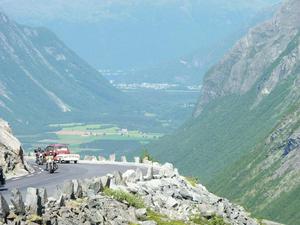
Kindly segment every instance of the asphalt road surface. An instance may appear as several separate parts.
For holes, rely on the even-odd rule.
[[[35,169],[35,173],[22,177],[7,180],[6,185],[0,189],[0,192],[5,198],[8,202],[11,195],[11,189],[18,188],[21,192],[25,201],[25,194],[28,187],[41,188],[46,188],[47,190],[48,196],[52,196],[57,188],[57,186],[61,186],[66,180],[77,179],[89,178],[99,176],[103,176],[109,173],[112,173],[116,171],[124,172],[130,169],[134,169],[134,170],[138,167],[133,165],[103,164],[84,164],[81,163],[77,164],[58,164],[59,166],[58,170],[55,173],[51,174],[47,171],[44,170],[46,166],[39,166],[32,164],[33,168]],[[146,171],[146,167],[141,167],[142,171]]]

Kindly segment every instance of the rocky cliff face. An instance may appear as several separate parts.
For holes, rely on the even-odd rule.
[[[287,0],[272,19],[250,30],[220,62],[209,71],[205,78],[201,95],[192,120],[182,129],[173,136],[164,138],[158,145],[153,146],[155,157],[165,160],[168,158],[186,172],[199,176],[213,191],[239,202],[259,215],[267,217],[289,224],[296,224],[300,219],[299,209],[300,183],[299,152],[300,108],[300,85],[300,0]],[[286,203],[290,207],[282,207]]]
[[[238,42],[232,50],[222,59],[220,63],[213,67],[210,72],[206,75],[201,96],[195,113],[195,117],[199,116],[205,105],[215,99],[233,94],[243,95],[255,87],[257,96],[254,104],[258,104],[262,99],[270,94],[281,82],[298,73],[300,53],[299,46],[299,26],[300,17],[299,13],[300,7],[300,2],[295,0],[285,2],[280,11],[270,20],[250,30],[248,34]]]
[[[23,155],[23,150],[20,143],[17,138],[13,136],[12,131],[8,123],[0,118],[0,165],[1,165],[6,176],[6,177],[19,176],[27,174],[31,168],[30,168],[24,160]]]

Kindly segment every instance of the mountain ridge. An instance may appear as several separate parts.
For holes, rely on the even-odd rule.
[[[206,74],[204,81],[201,95],[193,116],[186,124],[173,135],[162,138],[160,142],[149,147],[156,158],[163,160],[168,159],[186,173],[196,175],[213,191],[243,205],[258,216],[262,216],[285,223],[295,225],[299,219],[299,177],[300,172],[299,163],[299,156],[300,152],[299,137],[300,123],[299,119],[300,73],[300,52],[299,17],[300,2],[295,0],[287,0],[272,19],[251,29],[247,35],[239,41],[227,55]]]
[[[1,94],[0,99],[1,111],[6,118],[14,124],[24,125],[38,121],[49,122],[55,118],[62,118],[66,119],[66,113],[70,117],[76,118],[78,114],[88,113],[85,117],[98,118],[101,114],[113,111],[121,111],[124,106],[123,102],[127,96],[111,86],[109,82],[97,71],[91,67],[58,39],[55,34],[44,28],[34,28],[20,25],[9,19],[5,14],[0,13],[0,62],[1,66],[0,79],[0,84]]]
[[[286,3],[282,6],[280,11],[271,19],[262,24],[250,29],[249,33],[236,44],[230,52],[222,59],[220,63],[213,67],[205,78],[202,94],[199,101],[198,106],[194,115],[196,117],[201,112],[203,105],[216,98],[224,96],[228,94],[243,94],[250,90],[256,83],[260,77],[260,74],[267,68],[263,68],[266,64],[271,68],[274,59],[281,57],[282,59],[285,50],[289,47],[285,42],[286,46],[279,46],[279,49],[275,49],[270,53],[269,57],[265,57],[264,62],[260,62],[258,61],[264,57],[256,57],[255,61],[251,61],[248,66],[247,60],[241,60],[237,57],[241,56],[240,52],[244,50],[244,55],[242,57],[251,59],[251,54],[254,54],[257,49],[247,49],[248,46],[255,46],[255,42],[257,42],[256,47],[259,48],[263,47],[263,53],[267,51],[269,47],[260,36],[262,31],[269,38],[273,35],[275,35],[275,40],[280,38],[275,34],[278,32],[288,32],[290,33],[289,37],[298,35],[298,25],[297,21],[300,19],[295,11],[297,8],[297,2],[293,2],[292,4],[296,4],[296,7]],[[247,72],[251,75],[244,80],[240,79],[242,72]],[[217,73],[219,71],[224,71],[223,66],[232,70],[222,75]],[[262,92],[260,97],[262,97],[264,91],[266,95],[269,90],[263,89],[268,87],[262,87]],[[228,66],[228,60],[232,60],[230,64]],[[290,18],[287,15],[295,15]],[[244,66],[240,64],[244,62]],[[260,68],[253,69],[258,66]],[[229,77],[225,76],[229,73]]]

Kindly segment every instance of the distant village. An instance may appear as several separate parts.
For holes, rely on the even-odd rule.
[[[145,82],[139,83],[121,83],[116,81],[115,78],[124,76],[128,73],[127,72],[122,70],[115,70],[115,71],[108,69],[103,69],[98,71],[109,80],[112,85],[121,90],[135,90],[139,89],[160,90],[175,90],[196,91],[196,92],[200,91],[202,86],[200,85],[182,86],[178,84],[166,83],[149,83]]]
[[[56,132],[57,134],[62,135],[73,135],[85,137],[100,136],[117,135],[129,137],[133,136],[127,128],[120,128],[113,132],[108,132],[97,130],[83,130],[85,131],[79,130],[63,130]],[[148,136],[146,133],[139,131],[138,132],[139,137],[145,138],[149,138],[149,134]],[[159,138],[156,136],[151,136],[151,138]]]
[[[129,83],[131,84],[123,83],[115,83],[112,79],[111,81],[110,81],[112,85],[121,90],[134,90],[139,89],[166,90],[174,90],[191,91],[195,91],[197,92],[201,90],[201,86],[197,85],[193,86],[184,86],[184,87],[177,84],[159,83]]]
[[[85,131],[82,136],[105,136],[110,134],[112,133],[103,132],[99,131],[95,131],[91,130],[92,131]],[[113,133],[113,134],[117,134],[121,136],[129,136],[129,132],[128,129],[124,128],[119,128],[121,129],[118,129],[117,133]],[[142,135],[142,132],[141,133]]]

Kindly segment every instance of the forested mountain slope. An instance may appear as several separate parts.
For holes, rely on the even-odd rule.
[[[192,173],[199,177],[215,191],[243,204],[257,214],[289,224],[297,224],[300,220],[299,206],[300,202],[300,107],[299,101],[300,89],[300,2],[296,0],[287,0],[272,19],[250,30],[221,61],[206,74],[200,98],[193,117],[190,121],[175,134],[164,138],[155,145],[150,146],[155,157],[164,160],[171,160],[188,174]]]

